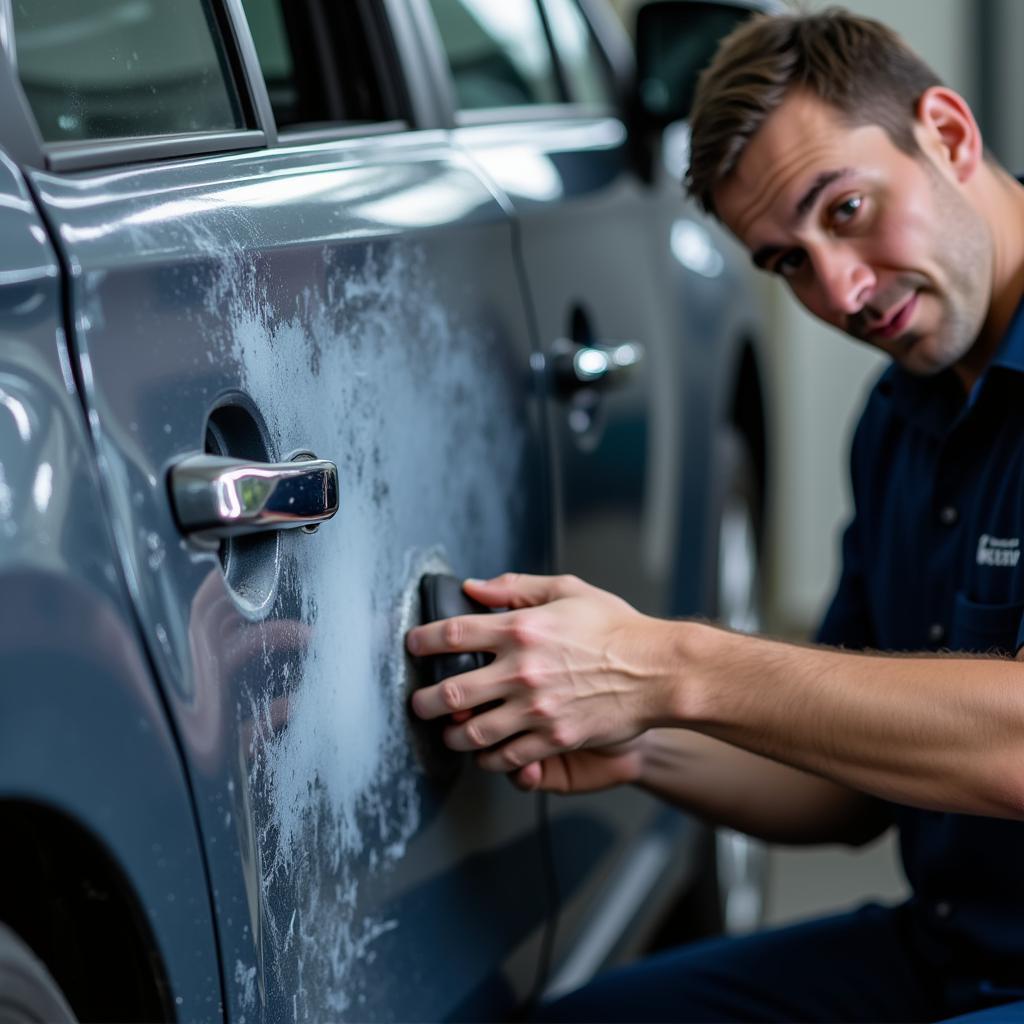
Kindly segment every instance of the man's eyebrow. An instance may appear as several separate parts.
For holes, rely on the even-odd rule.
[[[814,205],[823,190],[836,181],[854,173],[851,168],[844,168],[820,173],[796,205],[794,220],[798,221],[803,219]]]
[[[854,173],[853,168],[843,168],[822,172],[818,175],[797,203],[794,210],[794,215],[791,219],[795,224],[806,217],[823,191],[833,183]],[[768,245],[760,248],[752,254],[752,262],[760,269],[765,269],[770,260],[777,254],[782,251],[784,247],[775,245]]]

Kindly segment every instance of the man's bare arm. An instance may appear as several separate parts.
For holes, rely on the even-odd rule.
[[[892,823],[890,807],[882,801],[824,779],[687,730],[655,728],[637,739],[642,758],[637,783],[647,790],[707,820],[771,842],[788,844],[837,843],[860,846],[884,832]]]
[[[818,843],[862,844],[876,837],[891,824],[891,808],[885,802],[688,730],[663,728],[649,730],[626,743],[604,748],[573,750],[524,767],[512,776],[520,787],[564,794],[584,793],[632,783],[714,824],[724,825],[769,841],[795,845]]]
[[[611,595],[572,578],[510,577],[473,587],[473,595],[494,605],[512,605],[514,611],[431,624],[409,634],[413,653],[489,649],[498,655],[491,665],[415,694],[414,707],[427,718],[496,701],[496,707],[448,729],[445,739],[454,749],[479,750],[481,766],[496,771],[513,771],[565,751],[620,742],[656,726],[682,727],[882,799],[933,809],[1024,820],[1024,664],[1002,658],[871,656],[742,636],[698,623],[650,619]]]

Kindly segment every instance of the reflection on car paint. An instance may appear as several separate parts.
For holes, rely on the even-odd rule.
[[[248,256],[228,259],[207,294],[206,305],[231,322],[231,337],[224,356],[240,364],[245,392],[269,415],[268,430],[279,454],[302,446],[339,463],[342,505],[334,522],[314,536],[296,537],[283,556],[273,612],[253,624],[243,608],[220,608],[216,639],[258,632],[260,650],[248,643],[240,737],[246,766],[247,800],[255,842],[257,885],[251,910],[258,962],[238,957],[231,970],[247,1015],[268,997],[268,988],[292,1001],[286,1012],[295,1020],[351,1013],[366,997],[374,942],[400,923],[378,913],[362,896],[364,879],[385,874],[402,858],[421,821],[421,778],[410,747],[406,706],[410,670],[402,639],[416,612],[418,579],[426,571],[450,571],[459,547],[508,558],[521,440],[500,375],[487,373],[493,344],[458,325],[434,292],[421,249],[382,244],[368,250],[361,265],[348,266],[325,252],[322,281],[307,285],[292,316],[279,316]],[[231,656],[209,644],[209,609],[193,611],[194,676],[203,679],[202,659]],[[428,481],[418,469],[426,442],[442,448],[431,456],[448,474]],[[421,536],[422,526],[448,521],[443,537]],[[491,466],[489,487],[478,479],[481,465]],[[286,607],[296,615],[291,624],[277,616]],[[399,547],[405,537],[422,542]]]

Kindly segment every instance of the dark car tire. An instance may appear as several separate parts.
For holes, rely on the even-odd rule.
[[[56,983],[44,965],[16,934],[0,922],[0,1024],[42,1024],[76,1022],[76,1018]]]

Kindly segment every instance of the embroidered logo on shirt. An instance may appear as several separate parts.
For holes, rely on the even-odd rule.
[[[1000,567],[1016,567],[1020,558],[1020,538],[1005,539],[996,538],[984,533],[979,539],[977,551],[977,565]]]

